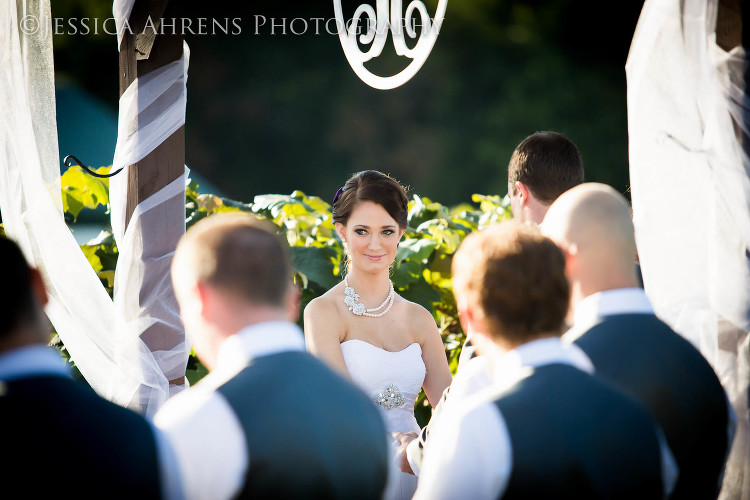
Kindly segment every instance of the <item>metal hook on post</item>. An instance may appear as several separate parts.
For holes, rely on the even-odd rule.
[[[93,176],[100,178],[108,178],[112,177],[122,171],[123,169],[122,167],[116,171],[106,174],[101,174],[94,171],[89,168],[85,165],[73,155],[67,155],[63,160],[63,164],[69,167],[76,166],[76,165],[80,167],[88,173]]]

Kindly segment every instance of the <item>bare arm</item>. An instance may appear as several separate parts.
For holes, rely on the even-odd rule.
[[[420,306],[415,306],[420,310],[419,314],[415,314],[415,326],[421,334],[422,357],[426,368],[426,374],[423,387],[428,400],[434,409],[437,406],[445,389],[451,384],[452,379],[445,352],[443,343],[432,315],[425,309]]]
[[[304,328],[306,347],[309,352],[322,360],[345,377],[349,378],[349,373],[345,363],[341,347],[341,340],[343,336],[342,323],[335,308],[323,297],[319,297],[310,302],[304,310]]]

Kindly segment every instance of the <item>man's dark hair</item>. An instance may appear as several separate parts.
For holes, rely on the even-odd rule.
[[[0,261],[3,265],[2,278],[0,289],[0,338],[7,337],[17,328],[24,323],[33,320],[36,310],[31,281],[31,270],[23,254],[17,244],[4,236],[0,236]]]
[[[544,131],[534,133],[522,141],[516,148],[511,157],[508,168],[508,179],[511,189],[515,190],[515,182],[519,181],[526,185],[540,202],[551,205],[562,193],[575,186],[582,183],[584,179],[583,165],[580,153],[575,144],[563,135],[555,132]]]

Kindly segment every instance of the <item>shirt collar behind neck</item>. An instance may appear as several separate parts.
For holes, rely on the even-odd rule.
[[[577,346],[565,344],[559,337],[551,337],[532,341],[517,347],[501,356],[495,366],[495,382],[504,385],[513,381],[526,370],[550,364],[567,364],[587,373],[594,374],[593,364],[586,354]]]
[[[71,372],[64,359],[56,349],[42,344],[23,346],[0,355],[0,380],[7,381],[35,376],[58,376],[69,377]]]
[[[598,318],[620,314],[653,314],[653,309],[643,289],[639,288],[624,288],[620,289],[607,290],[590,295],[581,301],[576,308],[574,315],[574,325],[579,326],[594,323]]]
[[[243,368],[253,359],[286,351],[297,351],[305,349],[304,335],[296,324],[284,321],[269,321],[247,326],[224,341],[219,350],[217,364],[218,370],[235,370]]]

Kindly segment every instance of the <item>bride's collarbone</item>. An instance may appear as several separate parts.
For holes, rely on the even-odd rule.
[[[399,351],[414,343],[421,344],[416,336],[405,325],[392,321],[364,321],[368,319],[373,320],[378,320],[383,318],[364,318],[357,317],[346,320],[346,333],[342,342],[353,340],[358,340],[388,351]]]

